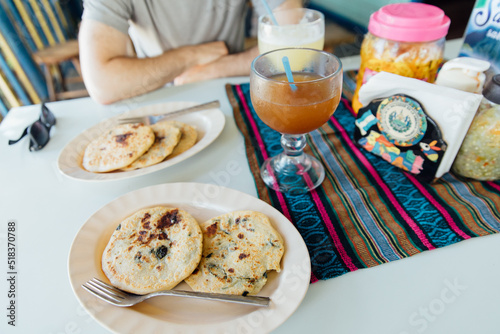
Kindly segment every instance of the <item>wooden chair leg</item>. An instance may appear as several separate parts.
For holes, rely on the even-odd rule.
[[[63,92],[68,90],[68,83],[66,79],[66,76],[62,74],[62,70],[60,64],[58,64],[54,66],[56,74],[60,81],[61,87],[61,91],[63,91]]]
[[[49,65],[45,64],[43,66],[43,70],[47,85],[48,95],[49,101],[55,101],[74,98],[85,97],[89,96],[86,89],[68,90],[68,85],[74,83],[82,83],[83,81],[81,74],[80,62],[78,58],[72,58],[71,60],[73,63],[78,74],[78,77],[65,77],[62,72],[60,64]]]
[[[76,70],[80,77],[82,77],[81,69],[80,64],[79,58],[72,58],[71,60]]]
[[[62,76],[63,79],[62,84],[63,84],[61,92],[56,93],[56,97],[58,100],[65,99],[84,97],[90,96],[85,88],[81,89],[73,90],[68,90],[68,84],[73,83],[82,83],[83,79],[81,73],[80,63],[78,57],[73,57],[75,58],[71,58],[71,62],[72,62],[77,72],[78,76],[74,77],[66,77]]]
[[[56,101],[56,94],[54,85],[53,78],[51,74],[50,66],[49,65],[45,65],[44,68],[44,73],[46,81],[49,98],[49,101]]]

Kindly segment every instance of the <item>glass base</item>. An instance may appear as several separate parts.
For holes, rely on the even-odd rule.
[[[325,177],[325,172],[323,167],[317,159],[307,154],[302,154],[298,156],[294,157],[287,156],[286,154],[282,153],[265,161],[261,167],[260,173],[262,178],[268,187],[281,192],[294,195],[306,193],[318,187],[323,181]]]

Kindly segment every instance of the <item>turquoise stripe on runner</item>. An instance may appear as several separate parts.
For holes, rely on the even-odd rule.
[[[375,240],[368,235],[367,231],[358,224],[361,218],[357,215],[355,207],[350,205],[346,195],[340,191],[339,179],[335,177],[335,172],[333,172],[323,158],[319,160],[325,167],[326,178],[322,187],[317,188],[316,191],[321,193],[321,197],[326,206],[327,206],[331,216],[334,216],[336,221],[340,222],[339,226],[341,226],[344,234],[346,235],[349,246],[355,252],[354,256],[360,261],[360,267],[370,267],[372,261],[380,264],[388,261],[377,248]],[[352,231],[347,227],[342,224],[343,219],[338,214],[348,215],[349,219],[356,222],[352,225],[357,235],[364,241],[361,243],[352,241]],[[322,158],[323,154],[309,137],[307,140],[313,154],[318,158]],[[338,201],[329,197],[323,188],[332,187],[338,196]],[[369,256],[363,256],[360,252],[360,248],[365,248]],[[339,212],[341,207],[344,212]]]
[[[376,170],[382,170],[385,172],[379,174],[384,183],[388,185],[396,199],[404,206],[405,210],[418,224],[426,235],[428,235],[432,243],[438,247],[440,247],[463,240],[464,239],[448,228],[447,223],[441,214],[411,182],[409,182],[405,175],[401,170],[376,156],[367,152],[363,148],[359,148],[363,155]],[[351,117],[338,117],[338,121],[344,126],[347,132],[353,134],[355,125]]]
[[[386,204],[392,206],[392,210],[400,216],[403,222],[408,226],[405,228],[413,233],[426,249],[434,249],[435,247],[432,240],[428,236],[421,228],[397,198],[399,194],[394,193],[389,186],[386,177],[388,173],[378,173],[373,163],[369,164],[372,161],[370,155],[366,155],[362,154],[360,149],[357,148],[345,129],[343,128],[338,119],[334,117],[331,120],[342,137],[350,147],[356,156],[372,176],[374,181],[374,185],[380,186],[380,193],[386,196]]]
[[[500,222],[496,219],[499,219],[492,214],[490,207],[488,207],[480,197],[471,193],[470,189],[466,187],[464,183],[458,182],[456,178],[453,178],[451,174],[446,174],[443,176],[443,180],[447,181],[450,186],[454,188],[459,196],[472,207],[476,208],[477,213],[488,226],[494,230],[500,230]]]
[[[325,279],[337,276],[350,271],[358,269],[352,265],[350,259],[337,235],[338,233],[333,224],[326,225],[315,204],[309,194],[300,195],[278,194],[284,196],[286,200],[285,208],[282,201],[275,201],[274,206],[279,208],[283,212],[290,212],[291,219],[303,237],[308,247],[311,258],[311,263],[313,271],[318,279]],[[254,133],[253,140],[258,137],[262,137],[262,141],[268,146],[263,148],[257,141],[253,144],[260,148],[263,153],[271,147],[275,146],[277,151],[282,150],[279,141],[280,135],[277,131],[271,129],[264,123],[260,119],[256,114],[250,100],[246,98],[249,94],[249,84],[244,85],[236,85],[237,96],[240,96],[239,102],[242,106],[245,112],[241,113],[244,118],[250,133]],[[269,142],[274,135],[277,140]],[[303,210],[304,207],[313,208],[308,210]],[[269,154],[274,155],[271,150]],[[265,133],[269,135],[260,135]]]
[[[375,241],[375,246],[386,260],[396,260],[401,258],[395,251],[384,232],[380,230],[377,224],[366,207],[357,189],[352,184],[343,171],[342,168],[336,159],[333,154],[325,154],[323,157],[328,166],[334,173],[335,177],[339,179],[339,186],[345,194],[346,194],[351,206],[356,208],[356,213],[359,217],[359,221],[362,226],[364,226],[365,230]],[[330,148],[323,140],[321,135],[317,130],[309,134],[317,147],[324,152],[329,152]]]
[[[334,277],[362,268],[371,267],[429,250],[442,247],[473,237],[500,232],[500,181],[476,183],[454,180],[451,174],[433,184],[421,184],[410,174],[402,171],[356,145],[352,138],[354,119],[349,103],[343,100],[329,122],[319,132],[308,135],[308,150],[321,160],[327,171],[327,177],[321,186],[308,194],[292,196],[276,192],[264,186],[259,173],[259,165],[264,157],[280,151],[279,135],[262,123],[251,106],[248,83],[227,90],[237,125],[245,137],[245,141],[252,174],[255,178],[259,197],[291,217],[292,222],[304,239],[312,261],[312,273],[311,282]],[[243,94],[233,96],[238,91]]]
[[[347,161],[340,156],[338,149],[335,145],[341,144],[343,151],[350,153],[350,159],[349,163],[357,164],[357,160],[354,153],[350,150],[350,146],[344,142],[339,140],[337,143],[325,135],[325,140],[331,148],[331,153],[337,157],[336,160],[343,169],[353,187],[357,189],[359,194],[370,213],[372,218],[378,226],[388,238],[389,242],[393,245],[393,248],[399,257],[406,257],[411,255],[421,248],[415,243],[413,238],[407,238],[407,243],[402,243],[398,240],[401,236],[401,230],[405,229],[406,225],[400,223],[398,219],[388,209],[383,215],[377,208],[377,203],[370,198],[370,192],[359,182],[364,182],[353,173],[362,173],[363,177],[369,180],[371,176],[364,173],[363,165],[355,165],[358,167],[349,166]],[[378,192],[382,196],[377,196],[382,202],[387,199],[379,191],[378,187],[367,186],[373,191]],[[392,219],[388,220],[385,214],[390,214]],[[356,210],[355,205],[352,210]],[[338,139],[339,136],[334,136]]]

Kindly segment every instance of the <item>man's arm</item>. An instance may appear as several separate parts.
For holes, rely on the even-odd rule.
[[[127,35],[102,23],[91,20],[83,20],[80,28],[79,39],[82,73],[86,87],[91,97],[99,103],[108,104],[145,93],[159,88],[171,81],[189,68],[209,63],[228,53],[227,48],[223,42],[214,42],[193,46],[187,46],[168,51],[159,56],[151,58],[133,58],[128,50],[129,40]]]
[[[246,76],[250,74],[251,61],[259,54],[258,47],[253,47],[243,52],[235,54],[231,54],[221,57],[210,63],[204,64],[189,68],[174,80],[174,85],[180,85],[198,81],[224,77],[237,76]],[[302,0],[287,0],[275,9],[276,11],[280,10],[296,8],[302,8]]]
[[[180,85],[198,81],[206,80],[224,77],[239,76],[245,76],[249,75],[252,60],[259,54],[258,47],[256,46],[243,52],[224,56],[213,62],[204,65],[200,65],[190,68],[174,79],[174,85]]]

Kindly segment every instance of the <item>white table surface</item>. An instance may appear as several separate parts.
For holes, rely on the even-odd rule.
[[[39,106],[27,106],[11,110],[0,126],[0,266],[4,274],[0,282],[0,305],[3,310],[0,322],[0,333],[86,333],[99,334],[108,333],[80,305],[73,293],[68,278],[68,255],[72,241],[81,226],[95,211],[122,194],[151,185],[170,182],[195,182],[216,184],[229,187],[255,196],[256,192],[243,150],[243,139],[234,122],[224,88],[225,83],[247,82],[249,78],[232,78],[163,89],[129,101],[109,106],[98,105],[88,98],[47,104],[58,118],[49,143],[42,151],[30,153],[26,139],[13,146],[7,146],[7,139],[16,138],[24,128],[38,117]],[[500,295],[500,235],[492,235],[469,240],[376,267],[349,273],[337,278],[312,284],[297,311],[273,333],[395,333],[499,333]],[[56,163],[60,150],[77,134],[103,119],[124,111],[155,102],[184,101],[203,102],[219,98],[227,123],[219,138],[201,153],[170,168],[133,179],[100,183],[90,183],[69,179],[59,173]],[[17,224],[17,297],[16,328],[7,324],[8,289],[7,278],[7,223],[12,220]],[[347,68],[354,68],[360,60],[352,57],[344,62]]]

